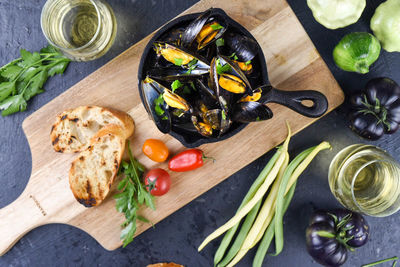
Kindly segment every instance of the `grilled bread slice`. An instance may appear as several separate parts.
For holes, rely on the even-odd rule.
[[[89,147],[78,156],[72,163],[69,174],[69,179],[70,187],[76,199],[83,205],[87,207],[97,206],[103,201],[109,192],[111,186],[117,174],[125,148],[126,137],[125,130],[117,124],[111,124],[104,127],[92,137]]]
[[[70,153],[80,152],[88,148],[90,139],[101,129],[108,124],[115,124],[121,126],[124,130],[124,135],[126,139],[134,132],[134,123],[131,117],[126,113],[111,109],[95,106],[83,106],[73,109],[67,110],[58,115],[55,123],[52,128],[50,136],[55,152]]]

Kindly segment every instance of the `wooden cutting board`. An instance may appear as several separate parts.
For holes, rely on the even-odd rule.
[[[49,139],[50,128],[57,114],[64,110],[82,105],[98,105],[117,109],[128,112],[134,119],[136,124],[136,131],[130,142],[135,155],[147,168],[161,167],[166,168],[166,164],[155,164],[141,154],[141,146],[147,138],[157,138],[163,140],[174,154],[185,149],[180,143],[168,135],[161,134],[150,119],[141,103],[137,86],[137,72],[142,51],[151,37],[150,35],[37,111],[24,121],[23,128],[31,148],[32,160],[32,172],[30,180],[24,192],[15,202],[0,210],[0,255],[4,254],[24,234],[38,226],[51,223],[63,223],[75,226],[89,233],[106,249],[113,250],[121,246],[119,226],[125,218],[115,210],[115,201],[110,197],[98,207],[86,209],[75,200],[69,188],[68,175],[70,163],[77,155],[65,155],[54,152]],[[268,65],[270,80],[273,85],[284,90],[302,90],[309,89],[318,90],[325,94],[329,101],[329,112],[344,101],[343,93],[296,17],[285,0],[232,0],[228,1],[202,0],[184,13],[190,13],[203,11],[211,7],[222,7],[229,16],[240,23],[251,32],[261,45]],[[204,145],[200,148],[216,159],[216,163],[208,162],[203,168],[187,173],[171,173],[172,185],[170,192],[156,200],[157,211],[142,208],[141,213],[155,224],[256,159],[283,141],[286,136],[285,120],[288,120],[295,134],[316,120],[304,117],[282,106],[270,104],[275,116],[271,120],[252,124],[230,139],[217,143]],[[151,225],[138,222],[137,235],[148,229]]]

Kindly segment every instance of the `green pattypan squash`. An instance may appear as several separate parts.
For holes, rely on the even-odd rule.
[[[376,10],[374,15],[371,20],[371,28],[376,36],[382,44],[382,47],[389,52],[400,52],[400,0],[388,0],[380,5]]]
[[[332,29],[342,28],[357,22],[366,6],[366,0],[307,0],[307,5],[312,11],[315,19],[321,24],[327,28]]]
[[[369,67],[378,59],[381,50],[381,46],[379,42],[373,35],[366,32],[355,32],[347,35],[341,40],[335,48],[333,52],[333,57],[335,62],[338,67],[346,71],[352,72],[356,72],[364,74],[369,72]]]

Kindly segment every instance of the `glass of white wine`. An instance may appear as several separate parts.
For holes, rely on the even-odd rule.
[[[394,213],[400,209],[400,165],[387,153],[376,146],[360,144],[356,144],[347,147],[338,153],[330,164],[329,173],[329,183],[331,191],[341,204],[347,208],[354,211],[377,217],[382,217],[390,215]]]
[[[60,49],[66,56],[75,61],[89,61],[100,57],[106,53],[112,45],[116,35],[117,25],[114,13],[110,6],[102,0],[47,0],[42,10],[41,19],[41,25],[43,33],[50,44]]]

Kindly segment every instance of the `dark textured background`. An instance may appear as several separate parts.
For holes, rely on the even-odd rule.
[[[231,217],[257,174],[270,158],[271,152],[267,154],[195,200],[140,236],[129,247],[110,252],[105,250],[92,238],[82,231],[66,225],[47,225],[34,230],[21,239],[6,255],[0,258],[0,266],[139,266],[162,261],[172,261],[189,266],[211,266],[217,242],[212,242],[201,254],[195,249],[208,234]],[[30,103],[27,112],[0,119],[0,209],[14,201],[26,186],[31,172],[30,150],[21,128],[22,122],[26,117],[166,22],[196,2],[196,0],[109,0],[118,18],[118,33],[116,41],[110,52],[100,59],[85,63],[72,63],[64,75],[51,78],[45,87],[46,92],[34,98]],[[343,106],[295,136],[290,149],[292,155],[323,140],[328,140],[333,146],[333,151],[321,153],[301,177],[294,199],[285,218],[285,250],[277,257],[267,257],[265,264],[269,266],[313,266],[317,264],[306,253],[304,234],[308,219],[314,207],[326,208],[339,206],[330,192],[327,179],[328,166],[335,153],[347,145],[365,142],[350,131],[345,116],[347,107]],[[304,0],[288,0],[293,9],[346,94],[363,87],[371,77],[388,76],[400,83],[400,54],[384,52],[369,74],[363,76],[344,72],[335,67],[331,55],[332,49],[344,34],[355,31],[368,31],[370,19],[375,9],[382,1],[368,0],[367,7],[358,23],[341,30],[331,31],[316,23]],[[40,30],[40,12],[45,0],[15,0],[11,1],[0,1],[0,65],[4,64],[19,56],[19,49],[38,50],[47,44]],[[380,259],[400,255],[400,213],[386,218],[367,218],[371,226],[371,239],[367,245],[350,254],[346,266],[356,266]],[[373,143],[387,150],[400,161],[400,132]],[[250,266],[255,252],[250,252],[237,266]]]

